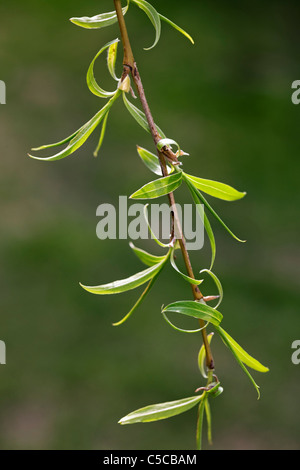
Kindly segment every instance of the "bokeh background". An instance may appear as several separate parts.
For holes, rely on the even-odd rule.
[[[151,140],[130,117],[120,101],[110,114],[105,142],[97,160],[92,155],[99,136],[95,133],[76,154],[53,164],[28,159],[29,148],[64,138],[84,123],[104,104],[86,88],[85,76],[88,65],[102,45],[120,35],[116,25],[102,30],[87,31],[69,23],[70,16],[89,16],[112,9],[112,1],[1,0],[0,7],[0,78],[7,84],[7,104],[0,107],[0,153],[1,209],[0,256],[1,299],[0,338],[7,343],[7,365],[0,366],[0,448],[10,449],[193,449],[195,444],[196,409],[173,419],[145,425],[121,426],[116,422],[125,414],[148,404],[173,400],[192,395],[196,387],[203,385],[196,363],[201,336],[180,334],[169,327],[160,316],[161,304],[190,297],[189,286],[170,269],[166,269],[142,307],[123,327],[113,328],[112,323],[124,316],[140,292],[101,297],[85,293],[77,283],[98,284],[129,276],[143,267],[128,248],[128,241],[99,241],[96,236],[96,207],[103,202],[118,203],[118,195],[128,195],[152,178],[137,156],[135,144],[151,149]],[[132,5],[127,17],[133,47],[154,117],[167,135],[178,140],[191,157],[186,159],[186,172],[226,182],[248,193],[246,198],[233,204],[211,199],[216,209],[240,237],[248,239],[246,244],[239,244],[211,219],[217,240],[216,274],[222,279],[225,295],[223,303],[224,327],[252,354],[271,369],[268,374],[252,373],[261,388],[261,399],[220,340],[215,336],[212,345],[219,379],[224,387],[224,394],[212,403],[214,449],[300,449],[300,427],[299,418],[300,366],[291,364],[292,342],[300,338],[299,301],[299,142],[300,108],[291,103],[291,82],[300,78],[299,35],[299,1],[179,2],[153,0],[154,6],[190,32],[196,41],[194,46],[164,23],[159,47],[144,52],[154,39],[154,30],[143,12]],[[207,241],[203,250],[191,253],[195,271],[209,265],[209,245]],[[108,88],[112,85],[102,59],[96,66],[99,81]],[[142,242],[139,246],[159,253],[155,245]],[[189,197],[181,188],[178,197],[189,203]]]

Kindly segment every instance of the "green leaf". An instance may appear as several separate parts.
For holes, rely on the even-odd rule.
[[[230,201],[234,201],[242,198],[247,194],[244,192],[240,192],[230,186],[226,184],[210,180],[199,178],[191,175],[185,174],[186,178],[192,183],[194,187],[212,196],[223,200]]]
[[[210,242],[212,255],[211,258],[210,271],[213,267],[214,261],[215,261],[216,253],[216,244],[214,234],[210,223],[208,217],[207,217],[203,207],[203,203],[201,199],[199,198],[197,190],[194,187],[185,176],[184,174],[183,177],[190,191],[192,197],[196,205],[196,208],[199,215],[204,225],[204,227]]]
[[[229,347],[231,351],[234,351],[235,355],[247,366],[259,372],[265,373],[269,371],[269,369],[261,364],[261,363],[252,357],[221,327],[218,327],[217,330],[225,344]]]
[[[200,301],[178,301],[168,305],[168,306],[163,308],[163,312],[167,313],[171,312],[185,315],[204,320],[211,323],[216,326],[218,326],[222,320],[223,316],[220,312],[206,305]]]
[[[176,264],[174,257],[175,253],[175,251],[174,249],[171,251],[170,262],[174,270],[180,274],[186,281],[193,285],[199,285],[204,281],[202,280],[194,279],[192,278],[180,271]]]
[[[119,95],[119,90],[116,93],[103,108],[99,111],[85,124],[73,134],[71,140],[68,138],[61,142],[69,141],[68,145],[65,149],[58,153],[54,155],[47,157],[39,157],[28,154],[31,158],[38,160],[50,161],[54,161],[59,160],[75,152],[78,148],[82,146],[91,134],[100,123],[105,118],[106,114],[110,109],[112,105]],[[39,149],[52,147],[48,145],[39,148]],[[57,146],[58,144],[52,144],[52,146]]]
[[[197,190],[197,194],[200,200],[211,213],[223,227],[233,238],[240,242],[244,243],[245,241],[238,238],[229,228],[218,215],[210,205],[199,190]]]
[[[153,255],[145,251],[134,246],[134,245],[131,241],[129,245],[139,259],[146,265],[148,266],[152,266],[157,264],[165,260],[167,255],[163,256],[159,256]]]
[[[107,284],[96,286],[85,286],[80,283],[81,287],[87,291],[91,293],[101,295],[116,294],[128,291],[136,288],[144,284],[155,276],[161,270],[163,266],[166,261],[167,256],[163,261],[157,264],[152,266],[145,270],[137,273],[130,277],[125,279],[115,281]]]
[[[112,42],[108,49],[107,58],[107,65],[110,75],[117,81],[121,80],[116,76],[115,67],[117,57],[118,43],[120,41],[115,41],[117,42]]]
[[[143,162],[150,170],[151,171],[159,176],[162,176],[162,172],[158,157],[154,154],[145,149],[138,146],[137,145],[137,150],[140,157]],[[174,170],[174,169],[171,165],[167,163],[168,174],[171,174]]]
[[[211,446],[212,442],[212,423],[210,407],[208,398],[207,397],[204,401],[203,399],[205,406],[205,410],[207,425],[207,435],[208,441]]]
[[[107,123],[109,112],[110,111],[108,111],[105,116],[103,120],[99,141],[97,146],[93,154],[95,158],[96,157],[97,157],[103,142],[105,135],[105,134]]]
[[[219,279],[218,278],[211,270],[207,269],[203,269],[200,271],[200,275],[201,274],[205,272],[208,273],[215,283],[218,290],[218,293],[219,297],[217,305],[214,307],[213,308],[217,309],[221,303],[223,299],[223,290],[222,285]]]
[[[181,172],[169,176],[163,177],[146,184],[141,188],[130,196],[131,199],[151,199],[160,197],[168,194],[176,190],[180,186],[182,181],[182,177]]]
[[[144,11],[150,20],[153,25],[155,29],[156,37],[155,35],[155,40],[152,46],[148,48],[145,48],[145,50],[149,50],[155,47],[158,42],[160,38],[161,32],[161,25],[160,16],[156,10],[151,4],[144,0],[132,0],[132,2],[136,4],[138,7]]]
[[[206,352],[204,344],[202,344],[198,354],[198,365],[200,372],[204,378],[207,378],[206,370],[205,366]],[[214,334],[213,332],[207,335],[208,343],[210,344]]]
[[[97,29],[109,26],[117,22],[117,17],[115,9],[114,11],[100,14],[92,17],[76,17],[70,18],[70,21],[76,25],[88,29]],[[129,0],[127,2],[127,6],[122,9],[124,16],[128,10],[129,4]]]
[[[151,405],[137,410],[129,414],[120,420],[119,423],[123,425],[127,424],[144,423],[149,422],[156,421],[169,418],[180,414],[185,412],[189,410],[198,404],[202,399],[202,395],[194,396],[174,401]]]
[[[159,15],[161,20],[165,21],[167,23],[175,29],[181,33],[185,36],[190,40],[192,44],[194,44],[194,40],[193,39],[189,34],[176,24],[166,17],[160,14]]]
[[[203,421],[205,406],[205,395],[202,401],[201,399],[198,410],[197,424],[196,441],[196,448],[197,450],[201,450],[202,448],[202,437]]]
[[[101,48],[92,61],[88,69],[86,79],[89,90],[95,95],[101,98],[106,98],[106,99],[112,96],[116,93],[116,91],[110,92],[108,92],[102,89],[98,84],[94,76],[94,65],[96,60],[104,51],[108,49],[119,41],[119,39],[114,39],[116,40],[111,41]]]
[[[123,318],[123,319],[118,322],[114,323],[113,326],[119,326],[129,319],[134,312],[140,305],[153,286],[160,272],[160,271],[151,279],[146,288],[142,293],[138,300],[137,301],[131,309]]]
[[[127,109],[132,116],[141,127],[149,133],[151,133],[145,114],[128,100],[128,99],[125,92],[124,91],[123,96],[124,103]],[[166,137],[165,136],[162,130],[156,125],[157,130],[162,137]]]

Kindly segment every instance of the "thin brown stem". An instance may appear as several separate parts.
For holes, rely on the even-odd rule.
[[[158,143],[161,138],[157,130],[154,119],[147,101],[142,82],[137,66],[135,62],[121,6],[121,0],[114,0],[115,7],[117,14],[124,50],[124,67],[123,76],[128,75],[128,66],[129,68],[141,102],[156,149]],[[176,210],[175,199],[173,192],[168,194],[170,205],[173,211],[172,215],[173,219],[173,223],[177,226],[178,232],[183,236],[179,240],[180,247],[188,275],[193,279],[195,278],[189,255],[183,235],[181,227],[178,215]],[[171,149],[164,147],[161,151],[157,151],[163,177],[168,175],[166,162],[166,158],[177,164],[179,163],[176,156]],[[202,336],[204,345],[206,352],[206,364],[209,370],[214,370],[214,362],[207,336],[206,328],[202,328]],[[191,284],[194,299],[199,300],[203,299],[203,295],[197,286]],[[204,327],[205,323],[203,320],[199,320],[201,327]]]

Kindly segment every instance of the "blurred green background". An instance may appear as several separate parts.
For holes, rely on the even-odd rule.
[[[153,177],[138,159],[135,144],[151,149],[151,140],[128,115],[120,100],[110,114],[105,142],[97,160],[92,155],[98,135],[97,131],[77,153],[57,163],[33,161],[26,156],[30,148],[62,139],[86,122],[104,104],[86,88],[85,76],[88,65],[102,45],[120,35],[117,25],[101,30],[88,31],[72,25],[67,19],[112,10],[112,1],[2,0],[0,6],[0,77],[7,85],[7,104],[0,107],[1,257],[0,269],[1,291],[0,338],[7,343],[7,366],[0,366],[0,448],[5,449],[193,449],[195,444],[196,409],[166,421],[144,425],[121,426],[116,423],[124,415],[144,405],[188,397],[203,383],[197,369],[197,356],[201,336],[181,334],[171,329],[161,317],[160,306],[169,302],[190,297],[190,288],[170,269],[166,269],[144,304],[126,324],[116,329],[111,324],[122,317],[135,301],[139,291],[101,298],[84,292],[77,283],[98,284],[129,276],[143,267],[128,248],[128,241],[99,241],[96,236],[96,207],[103,202],[117,203],[119,195],[129,195]],[[223,282],[225,295],[222,307],[224,328],[249,352],[270,368],[269,374],[252,373],[261,388],[261,399],[218,337],[212,342],[218,376],[224,387],[224,394],[212,403],[214,449],[300,449],[300,427],[299,418],[300,366],[291,364],[292,342],[300,338],[299,301],[299,138],[300,108],[291,103],[291,83],[300,78],[299,53],[299,2],[238,2],[177,2],[152,0],[155,7],[188,30],[196,41],[194,46],[164,23],[159,47],[144,52],[154,38],[154,30],[143,12],[132,5],[127,17],[133,47],[154,117],[169,137],[175,138],[192,157],[186,158],[186,171],[204,177],[223,181],[247,192],[247,198],[234,204],[213,200],[215,208],[238,235],[248,241],[240,245],[212,220],[217,240],[217,258],[214,270]],[[209,243],[202,251],[190,254],[196,271],[209,266]],[[102,86],[112,87],[103,59],[97,65],[97,76]],[[139,246],[159,252],[154,245],[142,242]],[[181,201],[189,201],[188,195],[180,189]]]

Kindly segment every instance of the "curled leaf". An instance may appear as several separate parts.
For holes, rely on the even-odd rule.
[[[149,50],[155,47],[158,42],[160,38],[161,32],[161,25],[160,16],[156,10],[150,3],[145,0],[132,0],[132,2],[136,4],[138,7],[144,11],[150,20],[153,25],[155,29],[155,40],[152,46],[148,48],[145,48],[145,50]]]
[[[100,55],[106,50],[110,48],[111,46],[115,46],[119,40],[120,39],[116,39],[112,41],[111,41],[101,48],[92,61],[88,69],[87,76],[86,78],[88,87],[91,92],[95,95],[102,98],[108,98],[112,96],[116,93],[116,91],[110,92],[108,92],[102,89],[98,84],[95,78],[94,73],[94,66],[95,62]]]
[[[139,259],[146,265],[148,266],[152,266],[161,262],[165,260],[167,255],[163,256],[159,256],[153,255],[145,251],[134,246],[134,245],[131,241],[129,245]]]
[[[222,320],[223,316],[220,312],[206,305],[200,301],[178,301],[168,305],[168,306],[164,307],[162,311],[166,313],[172,312],[182,314],[209,322],[216,326],[218,326]]]
[[[204,378],[207,378],[207,375],[205,366],[206,352],[204,344],[202,344],[198,354],[198,365],[200,372]],[[210,344],[214,333],[213,332],[207,335],[208,343]]]
[[[191,284],[194,285],[199,285],[204,281],[192,278],[180,271],[176,264],[174,257],[175,253],[175,252],[174,248],[171,252],[170,258],[170,262],[174,270],[180,274],[183,278]]]
[[[137,146],[137,150],[140,157],[143,162],[147,168],[148,168],[154,173],[160,176],[162,176],[162,172],[158,157],[154,154],[143,148],[139,146]],[[174,169],[167,161],[166,165],[167,163],[168,174],[171,174],[174,170]]]
[[[120,41],[116,41],[111,43],[108,49],[107,58],[107,65],[109,72],[113,79],[115,79],[117,81],[121,80],[116,76],[115,66],[117,57],[118,43]]]
[[[202,269],[200,272],[200,274],[204,273],[208,273],[215,283],[218,290],[218,301],[215,307],[212,307],[216,309],[217,309],[221,303],[223,299],[223,290],[222,285],[219,279],[218,278],[211,270],[207,269]]]

